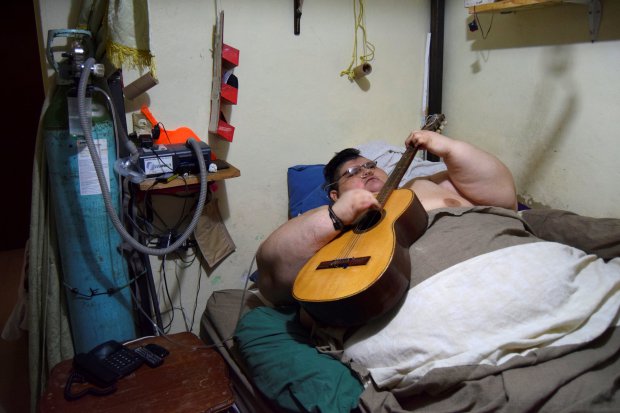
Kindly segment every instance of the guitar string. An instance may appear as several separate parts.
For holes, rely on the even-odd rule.
[[[380,206],[380,210],[383,210],[391,193],[395,190],[411,162],[417,151],[415,148],[408,148],[399,161],[385,183],[384,188],[377,197]],[[347,243],[343,247],[335,259],[336,262],[343,260],[351,259],[357,257],[351,257],[351,253],[362,239],[367,233],[363,228],[369,224],[364,221],[368,218],[365,214],[352,230],[355,235],[351,236]]]

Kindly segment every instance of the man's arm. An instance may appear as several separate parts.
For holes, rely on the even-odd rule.
[[[268,300],[277,305],[286,304],[293,301],[291,293],[294,281],[299,271],[306,262],[310,258],[321,248],[337,236],[341,232],[335,230],[326,205],[307,212],[286,222],[274,231],[260,246],[257,252],[257,266],[259,271],[258,286],[260,291]],[[349,225],[369,208],[378,207],[378,202],[371,192],[360,189],[346,191],[332,206],[334,212],[345,225]]]
[[[326,244],[337,235],[327,212],[327,207],[323,206],[305,213],[288,221],[273,232],[260,246],[257,253],[257,266],[259,271],[258,286],[262,294],[274,304],[279,305],[292,302],[291,289],[298,272],[308,259],[314,255],[322,246]]]
[[[477,205],[487,205],[498,206],[515,210],[517,203],[515,186],[513,176],[506,166],[496,157],[468,143],[452,139],[435,132],[423,130],[412,132],[406,140],[406,145],[412,145],[430,152],[442,158],[447,167],[447,174],[438,174],[433,181],[441,186],[452,188],[469,201]]]

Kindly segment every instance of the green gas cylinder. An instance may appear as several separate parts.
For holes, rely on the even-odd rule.
[[[62,30],[51,30],[48,34],[48,60],[57,73],[56,86],[42,121],[43,137],[45,142],[51,202],[60,255],[62,282],[65,288],[74,347],[76,352],[86,352],[101,343],[112,339],[120,342],[137,337],[127,265],[121,251],[121,238],[108,218],[90,153],[85,142],[77,108],[77,86],[81,70],[91,70],[83,67],[91,34],[84,30]],[[89,88],[90,96],[86,96],[87,107],[92,116],[92,136],[103,164],[117,214],[120,209],[119,180],[113,169],[117,156],[114,124],[104,97]],[[66,37],[71,41],[69,52],[62,54],[66,59],[57,64],[51,52],[51,44],[55,37]]]

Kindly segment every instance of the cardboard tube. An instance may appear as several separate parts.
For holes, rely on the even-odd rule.
[[[354,77],[355,78],[360,78],[370,74],[372,71],[372,66],[368,63],[363,63],[353,69]]]
[[[158,84],[158,80],[153,76],[151,72],[149,72],[142,76],[124,88],[123,92],[126,98],[133,99],[138,96],[142,94],[154,86]]]

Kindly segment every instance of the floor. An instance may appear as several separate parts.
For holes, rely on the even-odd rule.
[[[29,412],[28,355],[28,346],[27,331],[19,339],[12,341],[0,340],[0,413],[25,413]],[[24,249],[0,251],[0,262],[2,285],[0,289],[0,331],[3,330],[17,300],[17,293],[21,278]]]

